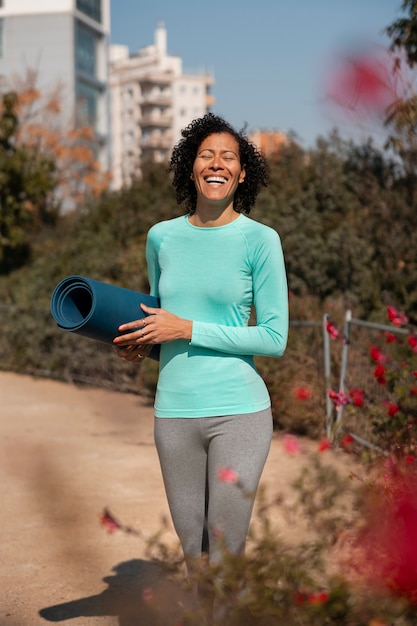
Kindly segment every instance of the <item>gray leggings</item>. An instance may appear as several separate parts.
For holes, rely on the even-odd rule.
[[[203,552],[207,552],[211,562],[217,562],[221,556],[221,544],[232,553],[243,553],[257,487],[270,447],[272,432],[272,417],[270,408],[256,413],[197,418],[155,418],[155,439],[169,506],[175,528],[180,540],[186,560],[200,557]],[[238,475],[239,485],[219,480],[218,471],[223,468],[231,468]]]

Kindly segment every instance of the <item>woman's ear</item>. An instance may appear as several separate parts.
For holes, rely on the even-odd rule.
[[[193,180],[194,180],[194,175],[192,172],[190,175],[190,179]]]
[[[239,179],[239,183],[243,183],[245,179],[246,175],[246,170],[244,166],[243,166],[241,171]]]

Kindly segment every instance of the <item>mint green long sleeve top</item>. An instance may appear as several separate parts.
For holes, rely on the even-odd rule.
[[[160,298],[161,307],[181,317],[192,321],[192,341],[180,340],[161,344],[160,368],[155,401],[155,417],[203,417],[250,413],[266,409],[270,406],[270,397],[265,384],[254,364],[254,356],[266,356],[279,357],[284,353],[288,334],[288,292],[283,254],[279,236],[275,230],[240,214],[234,221],[224,226],[204,228],[193,226],[186,215],[158,223],[148,231],[146,251],[151,294]],[[256,325],[248,325],[254,308],[256,315]]]

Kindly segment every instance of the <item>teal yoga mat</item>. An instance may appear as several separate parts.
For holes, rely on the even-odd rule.
[[[81,276],[73,275],[65,278],[56,285],[51,297],[50,307],[52,316],[60,329],[71,332],[102,342],[114,345],[113,340],[116,336],[122,334],[117,330],[120,325],[146,316],[140,306],[140,302],[151,307],[159,307],[159,300],[152,296]],[[155,360],[159,360],[160,345],[155,345],[148,356]]]

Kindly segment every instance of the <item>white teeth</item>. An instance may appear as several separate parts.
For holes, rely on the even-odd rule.
[[[227,182],[227,179],[223,177],[222,177],[211,176],[206,178],[206,182],[211,183],[223,183]]]

